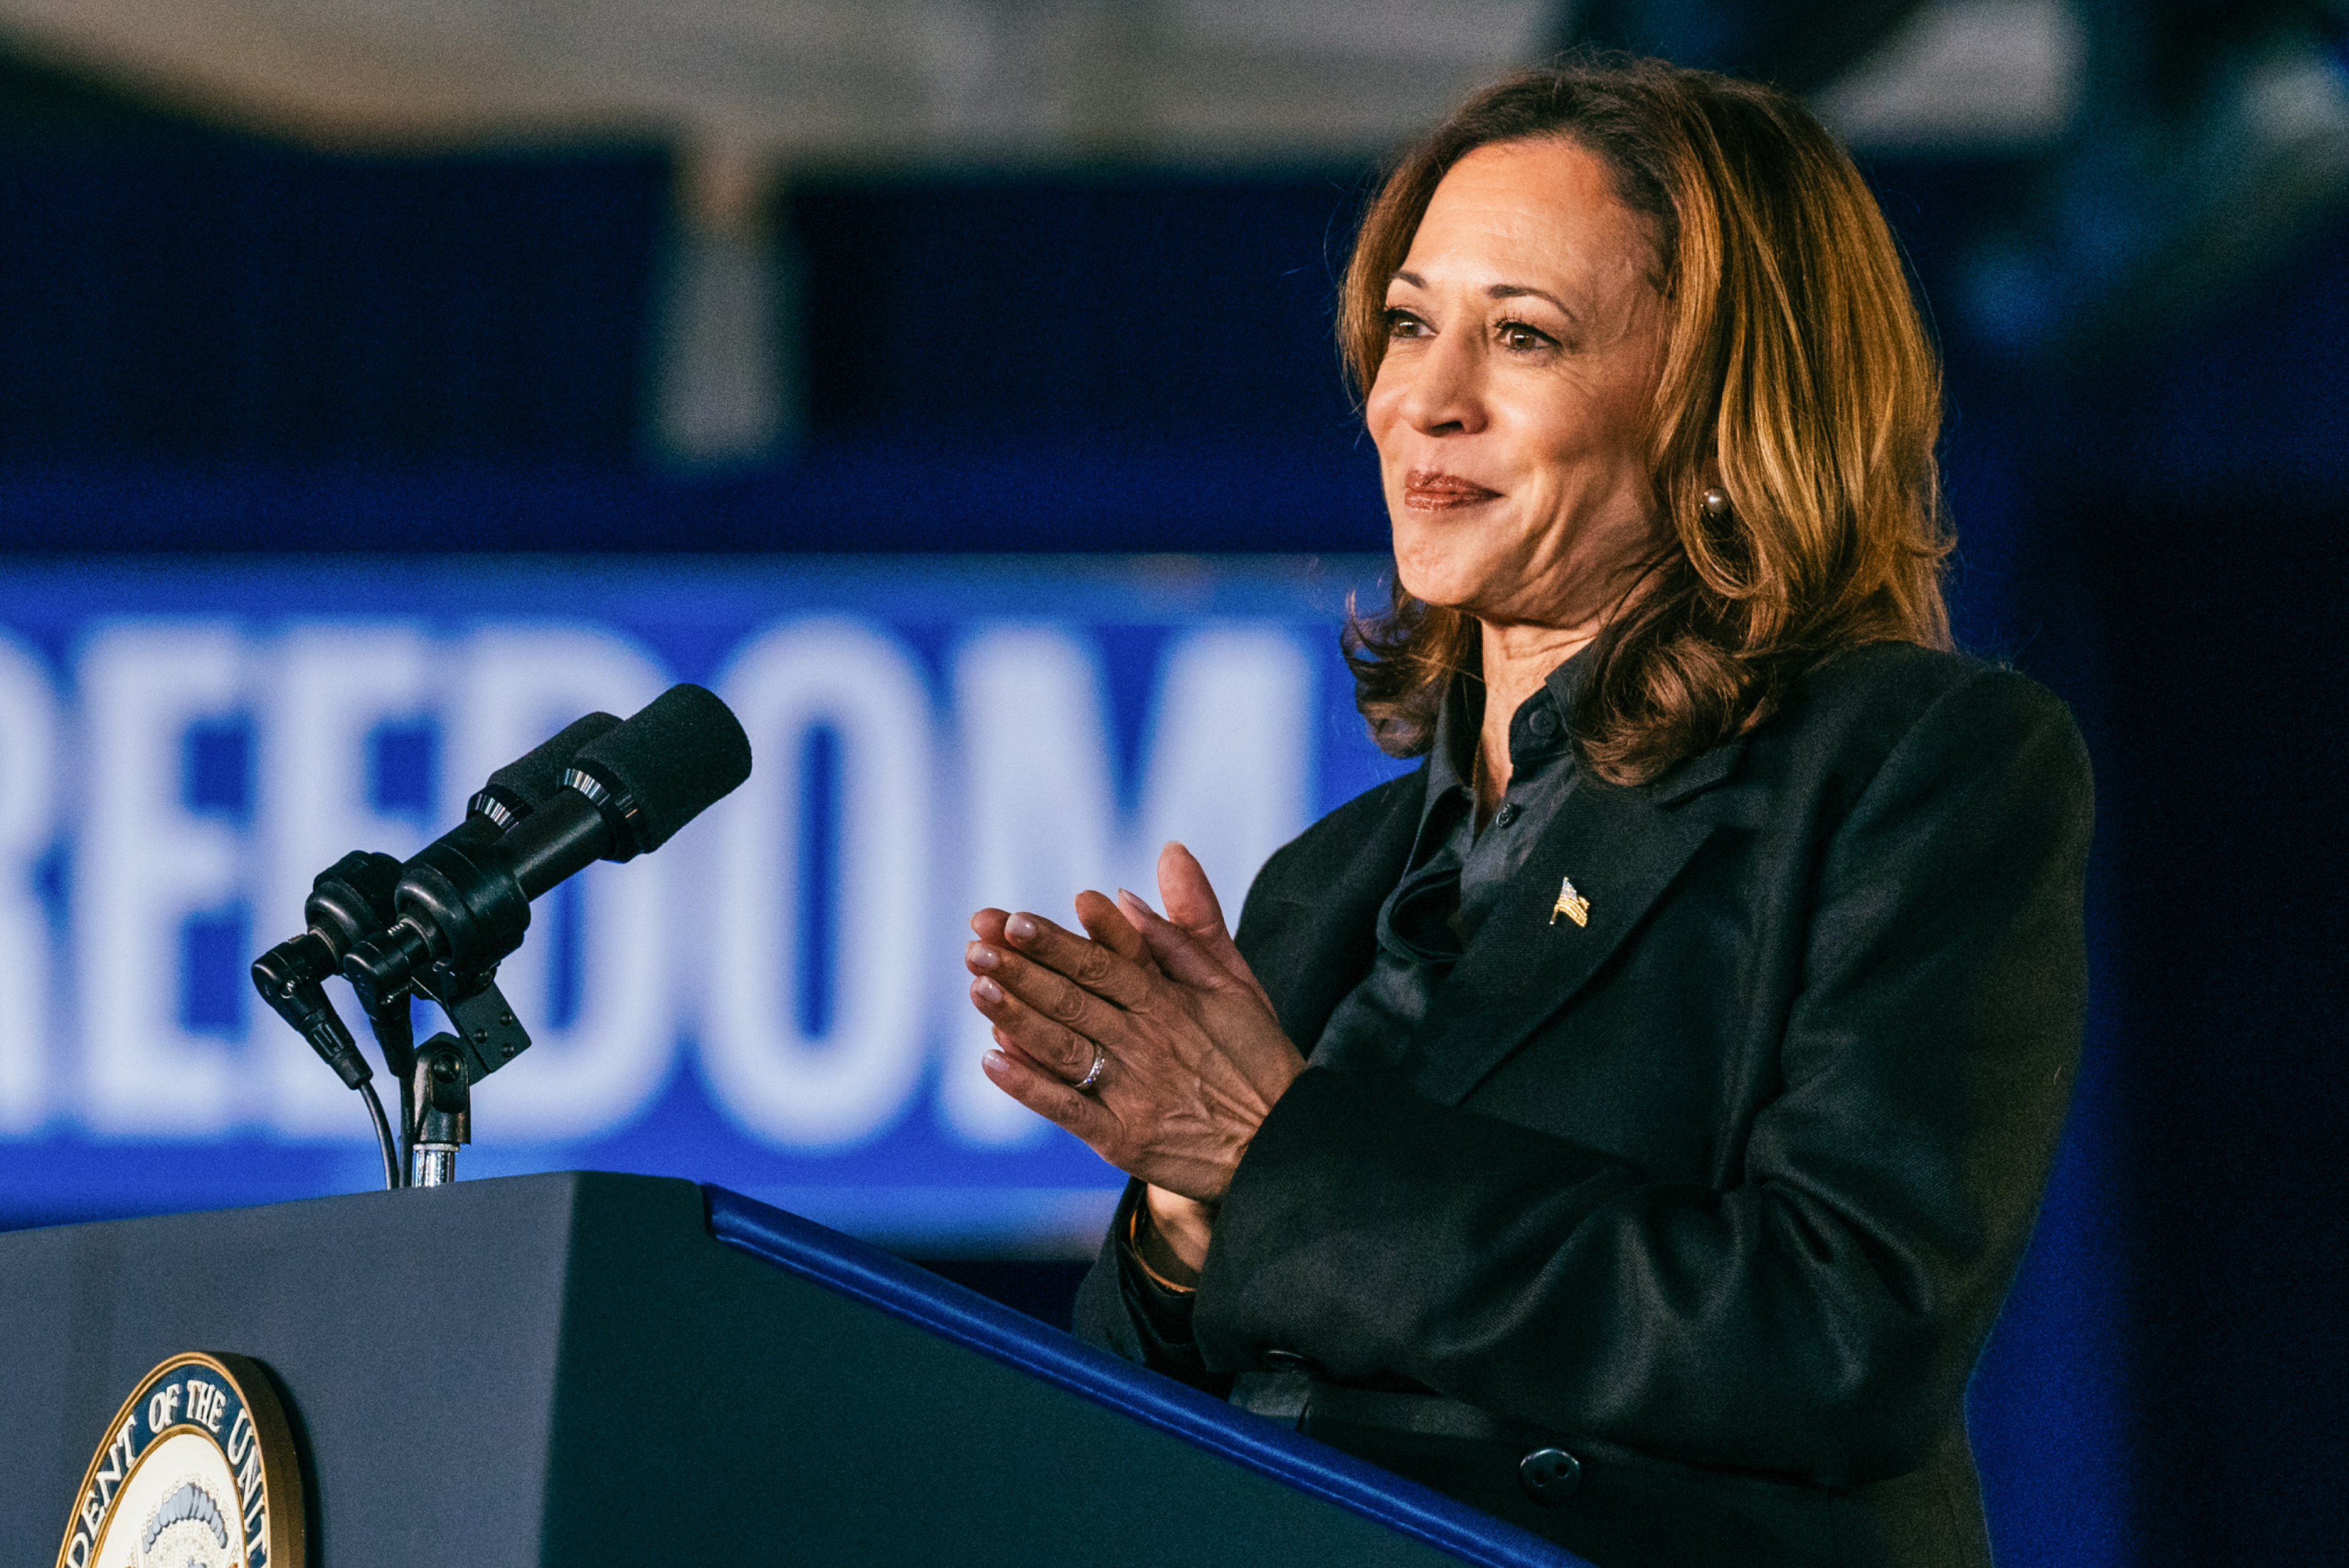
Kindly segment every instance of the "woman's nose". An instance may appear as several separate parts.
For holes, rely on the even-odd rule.
[[[1438,336],[1407,368],[1397,412],[1415,430],[1425,434],[1470,433],[1481,429],[1485,421],[1483,365],[1473,340],[1457,331]]]

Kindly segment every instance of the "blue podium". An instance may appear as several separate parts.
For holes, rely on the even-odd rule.
[[[78,1487],[119,1405],[149,1369],[179,1352],[232,1353],[266,1366],[286,1407],[307,1479],[308,1555],[316,1568],[625,1564],[1182,1564],[1278,1562],[1286,1568],[1457,1563],[1574,1565],[1579,1559],[1501,1521],[1142,1369],[843,1235],[726,1191],[672,1179],[572,1172],[0,1235],[0,1563],[54,1563]]]

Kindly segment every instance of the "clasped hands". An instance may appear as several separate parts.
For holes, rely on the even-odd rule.
[[[974,1005],[991,1022],[996,1046],[981,1061],[991,1082],[1028,1107],[1074,1133],[1110,1163],[1149,1184],[1150,1218],[1165,1251],[1193,1276],[1203,1262],[1216,1208],[1259,1125],[1305,1064],[1231,938],[1204,869],[1181,844],[1168,844],[1159,858],[1158,877],[1164,917],[1123,889],[1116,901],[1089,890],[1074,901],[1083,937],[1035,915],[985,909],[974,915],[966,959]],[[1077,1089],[1099,1060],[1102,1068],[1089,1090]]]

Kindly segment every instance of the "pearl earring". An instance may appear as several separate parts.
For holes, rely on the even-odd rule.
[[[1730,499],[1723,490],[1715,487],[1705,490],[1701,498],[1702,510],[1709,520],[1718,521],[1727,516],[1730,511]]]

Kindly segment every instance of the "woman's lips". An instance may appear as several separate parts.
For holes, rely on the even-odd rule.
[[[1413,471],[1407,475],[1402,497],[1405,506],[1414,511],[1433,512],[1472,506],[1500,498],[1500,493],[1454,475],[1429,471]]]

